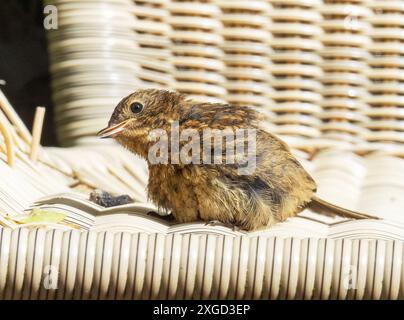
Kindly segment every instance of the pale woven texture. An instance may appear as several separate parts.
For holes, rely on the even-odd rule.
[[[37,161],[29,160],[32,137],[1,93],[0,100],[0,209],[0,247],[0,298],[23,299],[99,299],[214,298],[402,299],[404,290],[403,238],[403,180],[404,164],[402,147],[404,126],[402,74],[403,62],[402,29],[404,18],[403,1],[368,0],[196,1],[155,0],[66,1],[52,0],[58,7],[60,29],[49,31],[49,46],[58,136],[63,145],[85,144],[74,148],[40,148]],[[47,228],[25,228],[12,223],[12,217],[38,205],[38,199],[49,196],[52,200],[42,203],[41,208],[61,208],[67,212],[81,209],[62,204],[57,194],[81,191],[86,195],[96,187],[116,193],[127,193],[139,201],[146,201],[145,188],[147,173],[143,162],[123,150],[104,141],[98,148],[92,135],[105,125],[115,104],[126,94],[138,88],[151,86],[178,90],[202,101],[225,101],[256,106],[267,112],[270,120],[269,127],[291,144],[302,163],[318,182],[318,194],[325,199],[345,207],[371,213],[383,219],[378,221],[337,222],[332,228],[317,220],[320,216],[308,211],[266,231],[264,236],[227,235],[232,231],[205,226],[170,234],[159,224],[137,224],[130,228],[123,222],[96,225],[93,231],[76,231],[66,224],[47,224]]]
[[[34,230],[22,229],[16,230],[0,229],[0,259],[4,266],[0,270],[0,298],[15,299],[216,299],[403,299],[403,279],[402,260],[404,247],[402,241],[366,240],[296,239],[286,238],[238,237],[207,235],[169,235],[136,233],[86,232],[38,229]]]
[[[78,6],[78,1],[53,0],[48,2],[58,5],[60,21],[59,30],[49,30],[49,38],[55,99],[60,142],[66,145],[89,142],[88,138],[106,123],[115,104],[121,96],[140,87],[159,87],[176,90],[188,94],[198,101],[219,101],[258,106],[267,111],[274,132],[282,136],[291,146],[309,152],[331,147],[350,149],[361,154],[376,150],[392,150],[402,156],[403,131],[402,44],[403,2],[378,0],[208,0],[166,0],[140,1],[122,0],[88,1],[85,8],[94,8],[84,13]],[[82,75],[86,91],[66,79],[66,71],[75,79]],[[76,19],[67,20],[76,4]],[[74,41],[74,45],[62,46],[65,41]],[[101,5],[108,9],[108,14],[99,9]],[[80,126],[88,123],[86,131]],[[102,31],[111,27],[113,31]],[[116,41],[109,46],[108,41]]]
[[[350,208],[357,208],[374,213],[386,220],[360,223],[353,229],[345,229],[343,224],[325,239],[326,234],[308,239],[307,235],[322,229],[321,224],[307,225],[304,218],[294,218],[267,231],[265,236],[247,235],[241,236],[227,235],[228,231],[205,226],[203,233],[184,228],[182,232],[171,234],[153,231],[150,224],[135,225],[146,234],[127,230],[125,223],[98,225],[95,231],[73,231],[70,226],[47,224],[47,228],[0,228],[0,299],[199,299],[203,298],[303,299],[403,299],[403,264],[402,189],[403,160],[396,157],[376,154],[362,158],[350,152],[328,151],[317,155],[313,161],[302,161],[319,183],[319,193],[326,198]],[[38,162],[34,163],[28,158],[30,138],[22,139],[24,127],[16,121],[9,121],[2,116],[12,111],[3,105],[0,121],[2,132],[0,159],[0,223],[8,226],[11,220],[7,219],[28,209],[40,198],[79,188],[87,194],[96,186],[117,193],[128,193],[137,200],[145,201],[144,187],[147,177],[144,164],[117,146],[61,148],[40,149]],[[44,208],[55,206],[70,211],[72,207],[60,205],[57,197]],[[4,136],[9,136],[13,147],[8,149]]]

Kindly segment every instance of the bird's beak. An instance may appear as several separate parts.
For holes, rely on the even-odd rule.
[[[130,119],[126,120],[125,120],[115,125],[107,127],[99,131],[97,134],[100,138],[107,138],[112,137],[118,134],[123,131],[126,126],[129,122]]]

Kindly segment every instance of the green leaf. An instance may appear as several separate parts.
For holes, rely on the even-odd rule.
[[[21,224],[34,223],[58,223],[65,219],[66,215],[60,212],[43,210],[39,208],[33,208],[29,215],[22,215],[11,217],[10,218],[15,221]]]

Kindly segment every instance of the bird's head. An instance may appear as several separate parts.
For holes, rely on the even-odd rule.
[[[108,123],[107,127],[98,132],[98,136],[102,138],[113,138],[125,147],[134,152],[142,156],[146,155],[149,142],[148,135],[151,130],[158,129],[167,130],[172,119],[178,118],[179,108],[180,101],[185,98],[179,93],[165,90],[151,89],[140,89],[122,99],[115,108]]]

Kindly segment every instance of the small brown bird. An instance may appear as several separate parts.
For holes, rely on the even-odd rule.
[[[265,227],[294,216],[307,207],[330,214],[336,214],[351,218],[375,218],[370,216],[335,206],[315,196],[316,184],[312,178],[294,157],[285,143],[260,127],[261,114],[250,107],[216,103],[197,103],[176,92],[153,89],[137,90],[137,91],[121,100],[114,110],[107,127],[97,134],[102,137],[112,137],[126,148],[147,160],[149,169],[148,196],[160,208],[171,211],[176,221],[183,223],[201,220],[209,222],[218,221],[247,230],[254,230]],[[250,140],[242,140],[243,152],[234,152],[233,162],[227,151],[231,147],[218,151],[223,158],[222,163],[201,161],[203,157],[216,159],[215,149],[218,145],[211,136],[205,134],[207,129],[231,132],[251,129],[255,134],[255,150],[245,153],[246,146]],[[187,146],[188,140],[180,140],[178,150],[171,143],[174,139],[173,127],[175,123],[181,135],[186,130],[198,133],[202,138],[192,145],[197,149],[197,157],[190,163],[186,157],[176,157],[175,152]],[[162,147],[156,153],[156,157],[167,161],[156,162],[151,156],[150,150],[156,150],[156,140],[152,133],[167,132],[159,138],[161,147],[165,143],[170,147]],[[239,171],[247,166],[245,161],[235,161],[239,155],[253,156],[254,169],[247,173]],[[241,141],[240,136],[233,141]]]

